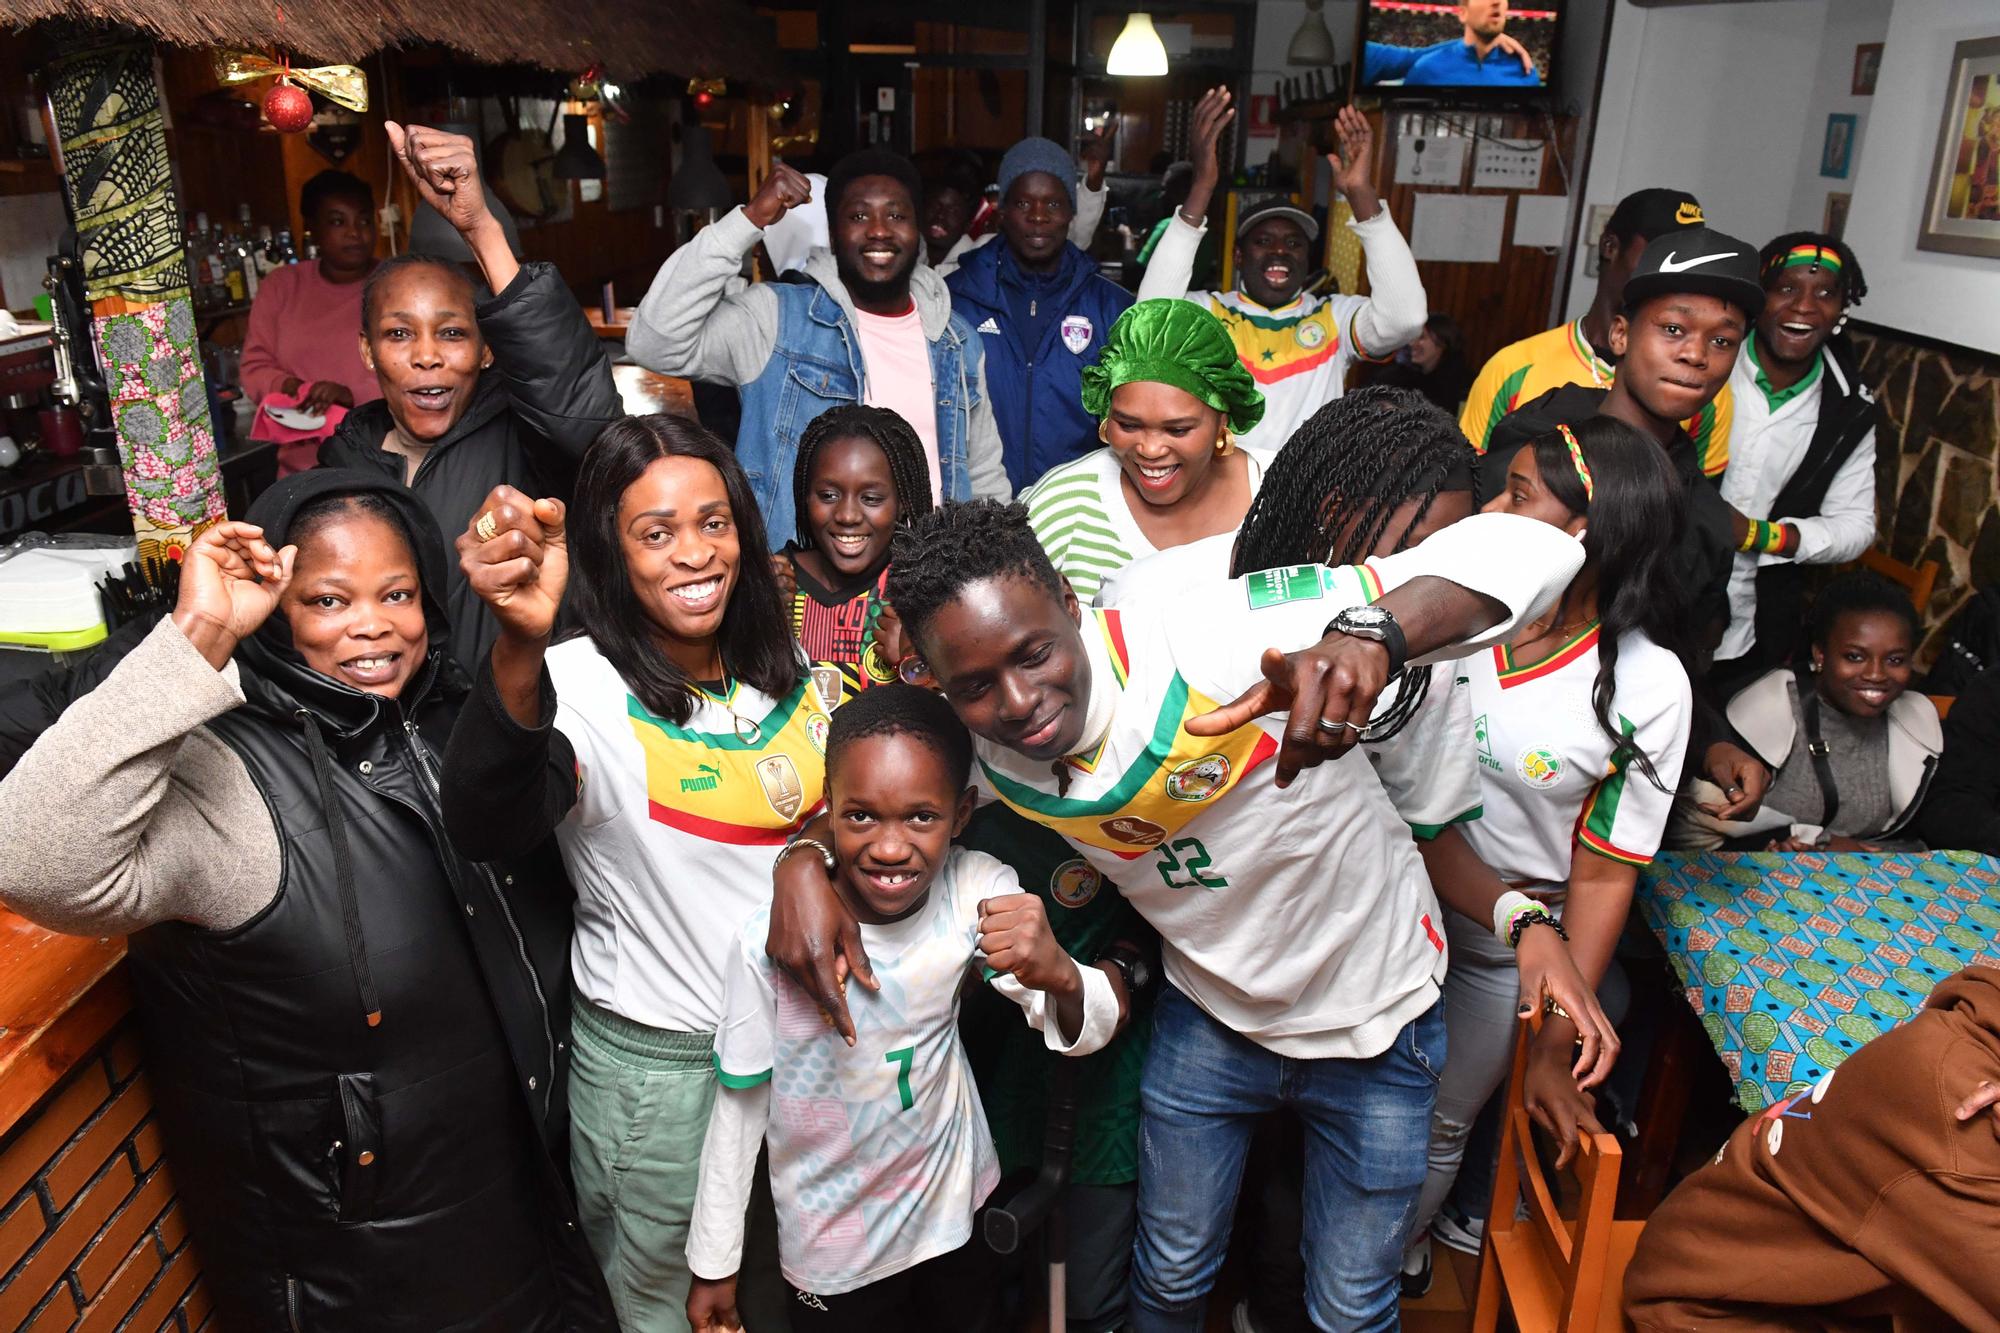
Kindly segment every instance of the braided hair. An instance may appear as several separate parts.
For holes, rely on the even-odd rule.
[[[1794,248],[1814,247],[1837,262],[1844,307],[1858,306],[1865,297],[1868,289],[1858,258],[1842,240],[1823,233],[1800,231],[1780,235],[1765,245],[1760,252],[1759,263],[1760,280],[1768,284],[1773,274]]]
[[[1060,600],[1068,587],[1032,530],[1025,505],[985,499],[947,503],[920,516],[894,533],[886,595],[912,638],[921,635],[931,619],[971,584],[999,576],[1022,577]]]
[[[1400,548],[1443,490],[1470,490],[1476,457],[1453,418],[1414,390],[1369,385],[1329,402],[1296,430],[1270,466],[1238,532],[1231,575],[1303,562],[1345,566],[1366,559],[1379,545],[1397,508],[1414,498],[1421,504],[1394,544]]]
[[[1622,637],[1634,629],[1685,661],[1689,639],[1687,595],[1675,575],[1672,556],[1685,521],[1684,489],[1665,452],[1633,426],[1600,414],[1570,426],[1593,482],[1588,494],[1560,430],[1552,430],[1528,440],[1545,491],[1573,514],[1588,517],[1582,540],[1587,564],[1595,569],[1598,610],[1598,667],[1592,691],[1593,712],[1600,730],[1613,742],[1613,765],[1634,764],[1657,789],[1667,790],[1652,762],[1623,729],[1614,708],[1615,671]],[[1566,589],[1552,623],[1564,623],[1570,595]]]
[[[816,540],[802,521],[808,510],[811,470],[819,449],[833,440],[862,437],[876,443],[888,460],[892,484],[897,499],[897,524],[905,524],[932,509],[932,492],[928,459],[920,438],[904,418],[892,410],[860,404],[846,404],[826,410],[811,421],[802,433],[795,463],[793,482],[795,513],[800,518],[799,534],[806,544],[816,545]]]
[[[1453,418],[1414,390],[1371,385],[1329,402],[1298,429],[1273,461],[1238,533],[1230,575],[1306,562],[1336,566],[1359,563],[1376,551],[1399,507],[1414,498],[1421,503],[1393,543],[1400,550],[1442,492],[1471,489],[1476,457]],[[1370,726],[1364,742],[1384,741],[1398,733],[1420,709],[1429,686],[1430,667],[1412,668],[1391,707]]]

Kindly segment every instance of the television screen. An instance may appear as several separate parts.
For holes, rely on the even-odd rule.
[[[1537,0],[1533,7],[1510,4],[1507,0],[1473,0],[1460,4],[1420,0],[1367,0],[1361,10],[1359,46],[1361,53],[1358,89],[1365,92],[1409,91],[1412,95],[1521,94],[1549,86],[1564,0]]]

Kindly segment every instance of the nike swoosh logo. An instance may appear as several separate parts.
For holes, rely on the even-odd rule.
[[[1666,274],[1678,273],[1718,260],[1735,257],[1738,252],[1725,252],[1693,257],[1686,261],[1676,263],[1676,253],[1670,251],[1667,257],[1662,260],[1659,271]]]

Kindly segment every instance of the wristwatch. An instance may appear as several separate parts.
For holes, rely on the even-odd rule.
[[[837,861],[831,850],[825,843],[811,837],[798,837],[787,843],[774,860],[774,866],[793,852],[802,848],[808,848],[816,851],[829,877],[837,872]]]
[[[1387,651],[1389,659],[1389,676],[1393,678],[1402,671],[1407,660],[1407,647],[1404,633],[1391,612],[1377,605],[1363,605],[1341,610],[1326,627],[1325,634],[1339,633],[1351,637],[1373,640],[1382,644]]]
[[[1128,996],[1136,996],[1152,983],[1152,969],[1141,951],[1129,944],[1113,943],[1097,956],[1095,962],[1108,964],[1117,969],[1125,983]]]

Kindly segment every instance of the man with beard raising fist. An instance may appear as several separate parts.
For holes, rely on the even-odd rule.
[[[831,249],[809,253],[802,282],[761,283],[731,292],[743,262],[768,227],[811,197],[811,183],[794,168],[778,163],[748,205],[735,209],[673,254],[656,277],[632,324],[626,347],[637,362],[663,373],[738,386],[743,410],[735,449],[751,480],[774,547],[797,535],[791,480],[800,437],[807,424],[831,406],[859,402],[896,411],[910,423],[925,446],[935,500],[1011,495],[986,384],[980,344],[967,323],[952,314],[950,294],[933,270],[920,266],[919,177],[908,159],[882,150],[861,150],[841,159],[828,174],[826,193]]]
[[[1319,296],[1303,292],[1307,276],[1318,267],[1319,224],[1313,215],[1280,198],[1250,208],[1238,219],[1236,245],[1237,288],[1230,291],[1189,291],[1196,251],[1207,231],[1207,215],[1219,178],[1216,143],[1233,117],[1228,90],[1218,87],[1203,96],[1193,115],[1194,184],[1155,249],[1138,294],[1140,300],[1183,296],[1213,313],[1229,331],[1241,360],[1266,398],[1263,420],[1237,442],[1275,451],[1326,402],[1341,396],[1354,359],[1385,360],[1423,331],[1428,314],[1424,290],[1413,255],[1375,189],[1372,131],[1366,118],[1352,106],[1341,109],[1336,122],[1340,151],[1330,155],[1334,187],[1349,200],[1372,294]]]

